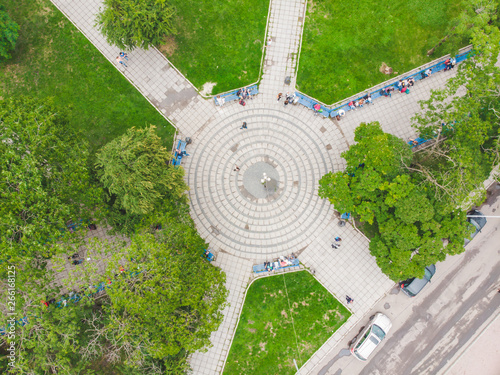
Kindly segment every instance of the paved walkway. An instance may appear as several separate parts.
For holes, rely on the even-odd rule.
[[[380,98],[370,105],[348,113],[340,122],[314,115],[312,111],[300,105],[284,107],[275,100],[278,92],[294,91],[295,71],[305,11],[305,2],[298,0],[272,0],[269,28],[272,44],[267,47],[259,95],[243,107],[234,102],[216,108],[211,100],[204,100],[185,78],[156,50],[135,50],[129,54],[128,68],[117,67],[179,130],[182,137],[189,136],[194,140],[188,147],[189,157],[184,158],[193,216],[199,231],[218,255],[216,264],[226,272],[230,306],[225,311],[225,319],[219,330],[211,335],[213,346],[205,353],[195,352],[190,359],[195,374],[218,374],[222,372],[248,284],[252,277],[252,265],[278,256],[295,252],[303,264],[316,270],[316,277],[343,302],[347,293],[355,299],[352,318],[317,352],[301,370],[302,374],[308,373],[340,340],[393,284],[380,271],[368,250],[368,241],[349,225],[340,229],[336,214],[331,205],[317,196],[318,180],[326,173],[343,169],[345,163],[339,155],[353,143],[354,131],[360,122],[379,121],[384,130],[405,139],[415,134],[410,125],[410,119],[419,108],[417,101],[428,97],[430,89],[440,87],[454,72],[439,73],[417,84],[410,95],[393,94],[392,98]],[[51,0],[114,65],[119,49],[109,45],[94,27],[96,14],[102,3],[98,0]],[[272,191],[268,191],[259,181],[263,171],[273,178]],[[341,249],[333,250],[330,245],[336,235],[343,237]],[[248,129],[240,129],[243,120],[248,123]],[[291,85],[285,85],[284,79],[291,76]],[[241,170],[234,171],[236,164]]]

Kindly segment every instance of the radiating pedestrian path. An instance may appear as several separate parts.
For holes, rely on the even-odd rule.
[[[338,214],[328,202],[318,197],[318,181],[326,172],[343,170],[344,162],[340,155],[354,142],[354,131],[360,122],[380,121],[384,130],[404,139],[414,135],[410,119],[419,108],[418,100],[428,98],[430,89],[440,87],[454,72],[439,73],[417,84],[409,95],[393,94],[392,98],[380,98],[371,105],[349,112],[340,122],[314,115],[312,111],[300,105],[284,107],[282,102],[275,101],[277,93],[294,92],[295,74],[306,7],[305,0],[271,0],[268,34],[272,41],[266,48],[259,94],[244,107],[235,102],[227,103],[222,107],[215,107],[213,100],[204,100],[192,85],[156,50],[135,50],[129,53],[128,67],[116,66],[148,100],[178,128],[182,138],[189,136],[194,141],[187,148],[190,155],[182,160],[190,190],[192,215],[199,231],[217,254],[216,264],[226,272],[230,306],[224,311],[225,319],[218,331],[213,333],[211,339],[213,345],[206,353],[197,352],[190,357],[194,374],[221,374],[229,350],[247,286],[252,277],[252,265],[295,251],[303,264],[315,270],[317,278],[342,301],[347,293],[356,300],[350,307],[355,314],[305,365],[300,373],[307,374],[341,338],[393,284],[381,273],[368,249],[368,240],[350,225],[342,228],[338,226]],[[95,17],[102,4],[100,0],[52,0],[113,65],[120,49],[109,45],[95,27]],[[332,249],[330,245],[336,235],[343,237],[341,249]],[[264,173],[271,179],[266,183],[260,183]],[[247,129],[240,129],[243,122],[247,122]],[[284,82],[290,76],[290,85]]]
[[[155,49],[144,50],[138,49],[128,53],[127,67],[117,64],[115,60],[120,51],[116,46],[109,45],[95,25],[96,16],[102,6],[102,0],[51,0],[59,8],[111,63],[115,64],[128,80],[164,115],[178,128],[183,135],[194,133],[197,128],[210,121],[216,112],[211,102],[202,98],[195,89],[170,63],[160,52]]]

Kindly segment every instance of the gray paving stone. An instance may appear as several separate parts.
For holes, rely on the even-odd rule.
[[[276,101],[277,93],[294,92],[295,74],[305,11],[305,2],[297,0],[272,0],[268,29],[273,42],[266,48],[259,94],[244,107],[234,102],[215,108],[213,101],[203,99],[192,85],[155,49],[130,51],[128,68],[117,66],[124,76],[162,113],[178,128],[180,137],[190,136],[194,142],[187,147],[190,154],[185,163],[186,179],[191,188],[189,193],[193,216],[200,234],[207,240],[218,255],[215,264],[226,272],[230,306],[224,310],[225,319],[218,331],[212,333],[212,347],[205,353],[197,352],[190,356],[194,374],[221,374],[229,350],[248,282],[253,278],[252,265],[277,256],[297,252],[302,263],[316,271],[315,277],[343,303],[346,293],[356,300],[349,307],[354,314],[304,366],[301,373],[308,373],[322,358],[393,284],[381,273],[368,249],[368,241],[350,225],[339,227],[337,215],[331,205],[317,196],[318,181],[326,172],[342,170],[346,163],[340,156],[354,141],[354,131],[360,122],[379,121],[384,130],[404,139],[415,136],[410,119],[419,108],[418,101],[429,97],[431,89],[440,88],[456,71],[438,73],[415,85],[410,95],[393,94],[392,98],[376,99],[373,104],[347,113],[341,121],[326,119],[299,105],[286,107]],[[94,26],[96,13],[102,4],[100,0],[53,0],[54,4],[70,19],[113,65],[119,50],[109,45]],[[258,163],[271,163],[278,174],[280,193],[271,199],[266,199],[255,193],[256,200],[245,193],[244,173]],[[332,249],[330,245],[337,234],[343,238],[340,249]],[[238,129],[244,120],[248,123],[248,130]],[[290,86],[283,83],[288,75],[291,80]],[[233,172],[235,164],[241,168],[239,172]]]

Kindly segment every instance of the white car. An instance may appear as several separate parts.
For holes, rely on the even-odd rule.
[[[385,315],[381,313],[377,313],[370,319],[370,323],[366,329],[352,340],[351,343],[350,349],[355,358],[362,361],[366,361],[371,354],[385,337],[390,330],[392,326],[390,319]]]

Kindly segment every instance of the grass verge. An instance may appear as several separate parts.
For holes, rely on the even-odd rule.
[[[258,279],[249,288],[240,319],[224,370],[224,374],[295,374],[296,370],[293,362],[294,358],[300,368],[311,356],[352,314],[339,302],[306,270]]]
[[[371,0],[360,0],[355,3],[332,0],[308,1],[308,7],[298,71],[297,84],[299,89],[325,103],[330,104],[348,97],[391,78],[379,72],[382,62],[393,68],[394,72],[403,73],[437,58],[445,53],[446,44],[436,50],[430,58],[425,54],[444,37],[448,23],[460,13],[460,3],[454,0],[382,0],[375,2]]]
[[[25,95],[41,97],[54,97],[55,103],[69,109],[70,123],[85,134],[94,150],[122,133],[131,126],[142,127],[150,123],[157,126],[159,136],[163,138],[168,149],[172,145],[174,128],[101,54],[66,18],[49,0],[3,0],[9,14],[14,21],[20,25],[19,37],[12,58],[7,61],[0,61],[0,95],[4,97],[11,96]]]
[[[168,37],[164,45],[159,48],[165,55],[198,89],[202,89],[205,83],[210,83],[206,86],[215,85],[212,90],[207,90],[208,94],[221,92],[247,85],[258,80],[268,11],[269,0],[203,0],[193,1],[171,0],[177,11],[175,25],[178,32],[175,36]]]

